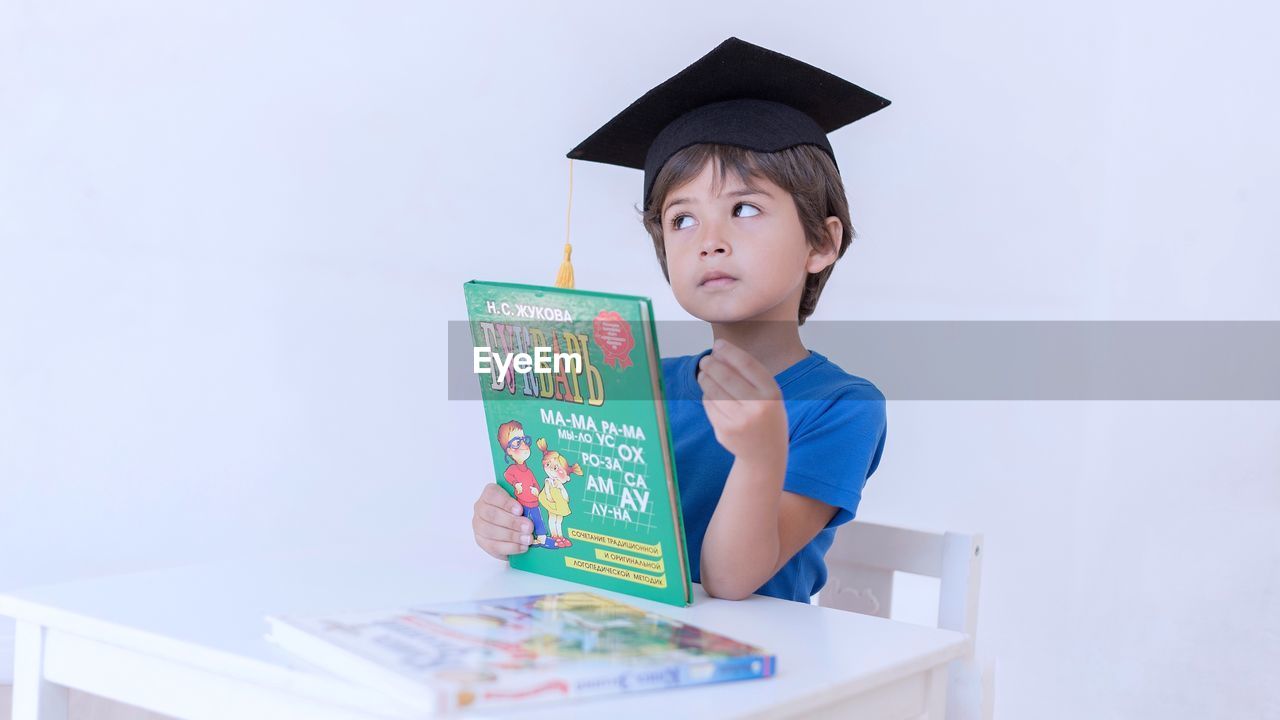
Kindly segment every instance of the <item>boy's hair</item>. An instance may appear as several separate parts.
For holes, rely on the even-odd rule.
[[[770,153],[762,153],[730,145],[702,143],[690,146],[676,153],[666,162],[654,181],[649,209],[641,214],[643,223],[652,240],[665,278],[670,282],[666,261],[663,235],[662,208],[669,191],[695,178],[709,161],[718,169],[718,181],[713,178],[713,188],[720,187],[730,170],[747,185],[752,177],[764,177],[790,193],[795,203],[800,221],[810,246],[816,248],[829,247],[830,240],[824,224],[825,218],[833,216],[841,220],[842,230],[837,258],[842,257],[852,241],[854,232],[850,222],[848,204],[841,177],[832,159],[823,151],[812,145],[801,145]],[[807,276],[799,307],[798,322],[802,325],[815,308],[823,288],[834,267],[834,262],[821,271]]]

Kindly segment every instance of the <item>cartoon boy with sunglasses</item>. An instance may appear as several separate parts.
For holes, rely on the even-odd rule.
[[[514,463],[505,468],[504,476],[514,489],[516,494],[516,499],[522,507],[523,513],[532,523],[534,536],[524,535],[521,540],[527,543],[532,540],[532,545],[553,548],[557,546],[553,543],[547,544],[547,528],[541,512],[538,496],[541,489],[533,472],[525,464],[531,454],[532,438],[526,435],[519,421],[511,420],[499,426],[497,433],[497,441],[507,455]]]

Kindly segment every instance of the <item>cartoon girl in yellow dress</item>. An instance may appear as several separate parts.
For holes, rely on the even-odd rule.
[[[577,463],[570,465],[565,457],[555,451],[547,449],[547,442],[545,438],[539,438],[536,444],[543,454],[542,464],[546,475],[546,482],[538,497],[541,505],[548,510],[550,539],[554,541],[556,547],[563,548],[572,545],[571,541],[564,537],[562,523],[564,517],[570,514],[567,490],[564,485],[569,479],[570,474],[582,475],[583,471]]]

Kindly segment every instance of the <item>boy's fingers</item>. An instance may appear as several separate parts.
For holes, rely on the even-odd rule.
[[[515,531],[522,530],[526,532],[531,531],[531,521],[525,517],[509,514],[498,506],[486,505],[477,511],[476,516],[481,520],[492,525]]]
[[[717,340],[714,345],[712,354],[736,369],[746,380],[759,389],[764,390],[769,390],[769,383],[773,381],[773,377],[763,365],[746,351],[730,342],[723,340]]]
[[[700,372],[697,378],[697,382],[702,390],[704,403],[707,401],[722,401],[726,399],[723,393],[723,388],[708,374]]]
[[[514,523],[515,517],[503,511],[503,509],[494,505],[482,505],[476,509],[475,516],[486,523],[495,524],[513,528],[515,527]]]
[[[495,483],[491,483],[484,488],[479,503],[497,507],[512,515],[519,515],[523,512],[520,504],[505,491]]]
[[[488,506],[494,508],[499,512],[505,515],[520,517],[523,513],[523,507],[516,501],[504,493],[502,498],[497,499],[496,501],[488,504]]]
[[[521,543],[527,544],[532,542],[531,535],[516,530],[482,522],[477,522],[473,527],[475,533],[479,538],[493,542],[504,542],[516,544]]]
[[[704,410],[713,428],[718,428],[731,421],[732,417],[736,414],[736,409],[738,405],[735,401],[710,398],[703,403]]]
[[[716,380],[716,379],[704,373],[700,373],[698,378],[704,393],[704,398],[712,402],[736,406],[737,401],[730,396]]]
[[[701,370],[700,374],[707,374],[714,380],[734,399],[750,399],[758,394],[754,385],[741,375],[739,371],[724,361],[707,355],[700,363]]]
[[[504,500],[512,500],[510,494],[496,483],[491,482],[485,486],[481,496],[485,501],[496,503]]]
[[[527,552],[528,547],[513,543],[499,542],[494,542],[489,544],[481,546],[488,554],[497,559],[502,560],[508,559],[508,556]]]
[[[713,427],[713,428],[729,418],[725,410],[721,401],[711,401],[704,403],[704,408]]]

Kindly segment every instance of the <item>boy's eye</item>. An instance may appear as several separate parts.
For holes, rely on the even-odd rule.
[[[747,203],[739,203],[734,208],[736,217],[751,217],[760,214],[759,209],[752,205]],[[740,214],[736,211],[741,210],[750,210],[749,214],[745,212]]]
[[[672,221],[672,228],[678,230],[685,229],[685,226],[681,224],[684,219],[692,219],[691,216],[682,214],[675,217]]]

